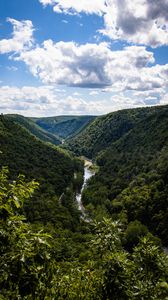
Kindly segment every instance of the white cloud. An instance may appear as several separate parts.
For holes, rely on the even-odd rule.
[[[94,96],[99,94],[99,92],[95,90],[94,90],[90,92],[89,95]]]
[[[57,84],[64,84],[70,86],[91,87],[102,86],[111,84],[111,80],[108,75],[106,68],[106,66],[110,58],[111,52],[108,48],[106,44],[103,43],[99,45],[93,44],[88,44],[79,46],[73,42],[62,42],[54,43],[50,40],[45,41],[42,47],[37,47],[33,50],[21,53],[18,59],[24,61],[27,65],[34,76],[38,76],[44,83]]]
[[[79,45],[73,42],[59,42],[55,43],[51,40],[44,41],[42,45],[32,45],[33,41],[33,27],[31,22],[25,20],[21,22],[14,20],[14,27],[13,38],[5,41],[9,41],[9,48],[4,51],[10,51],[15,53],[12,59],[24,62],[28,67],[31,73],[38,78],[46,85],[63,85],[73,87],[91,88],[94,90],[89,94],[92,96],[98,94],[98,89],[114,93],[119,93],[129,91],[133,93],[138,92],[148,92],[156,94],[145,96],[146,101],[151,102],[157,98],[159,102],[161,98],[165,93],[165,90],[168,85],[168,64],[164,65],[154,65],[155,61],[153,53],[142,46],[128,46],[120,50],[113,51],[107,43]],[[30,101],[39,102],[41,106],[47,105],[46,102],[51,104],[51,100],[56,101],[58,108],[58,98],[55,98],[55,95],[60,89],[54,90],[45,87],[40,89],[32,88],[32,93],[25,88],[17,90],[9,89],[17,99],[25,99],[30,106]],[[69,99],[72,107],[73,100],[75,99],[76,103],[80,103],[79,107],[87,107],[87,112],[94,107],[95,111],[99,111],[100,107],[103,109],[100,103],[96,102],[96,107],[90,102],[88,107],[85,101],[81,99],[81,95],[74,94],[73,99]],[[16,51],[16,40],[20,42],[19,46]],[[0,40],[0,48],[2,45],[4,40]],[[25,37],[21,40],[21,36]],[[3,93],[3,98],[6,96]]]
[[[27,116],[46,116],[66,114],[68,115],[73,114],[100,114],[101,110],[99,110],[100,105],[92,101],[86,101],[80,96],[77,97],[73,95],[69,96],[61,96],[55,87],[51,86],[42,86],[38,87],[26,86],[21,88],[15,87],[6,86],[2,86],[0,89],[0,100],[1,98],[0,109],[1,113],[18,113]]]
[[[107,0],[108,6],[106,12],[104,16],[105,28],[101,32],[106,35],[115,40],[124,40],[138,44],[142,44],[149,45],[155,47],[162,45],[168,45],[168,27],[167,23],[168,17],[168,1],[164,0],[160,1],[156,0]]]
[[[160,102],[160,104],[165,105],[167,105],[168,103],[168,93],[166,93],[163,97]]]
[[[14,19],[9,18],[7,19],[13,26],[13,31],[12,38],[10,39],[4,39],[0,40],[0,53],[3,54],[13,52],[19,52],[27,49],[30,48],[33,42],[33,30],[34,32],[33,26],[31,21],[27,20],[22,21],[18,21]]]
[[[79,96],[82,95],[78,92],[75,92],[74,91],[73,96]]]
[[[115,40],[125,40],[132,43],[148,45],[155,47],[162,45],[168,45],[168,27],[167,23],[168,19],[168,1],[164,0],[160,1],[156,0],[94,0],[82,0],[78,1],[70,0],[38,0],[44,5],[52,5],[54,11],[58,13],[73,14],[85,13],[88,14],[95,14],[103,16],[105,28],[102,30],[100,32],[106,35]]]
[[[68,21],[66,20],[62,20],[62,23],[68,24]]]
[[[1,98],[0,109],[1,113],[18,113],[27,116],[43,116],[60,115],[65,114],[69,115],[76,114],[74,115],[85,114],[95,114],[99,115],[118,110],[125,108],[132,108],[149,105],[153,105],[168,104],[168,95],[164,91],[161,98],[156,96],[146,92],[146,94],[141,92],[141,96],[136,92],[132,92],[129,96],[125,93],[122,92],[112,96],[107,95],[107,96],[100,99],[96,99],[93,101],[91,97],[86,100],[82,95],[78,96],[72,95],[66,96],[59,93],[55,87],[51,86],[38,86],[40,87],[26,86],[21,88],[15,87],[6,86],[2,86],[0,89],[0,100]]]
[[[32,49],[33,36],[33,24],[29,21],[24,21],[20,22],[12,19],[10,19],[14,27],[13,38],[8,40],[7,48],[4,47],[4,40],[0,40],[0,48],[1,52],[5,52],[11,51],[15,53],[13,59],[25,62],[32,74],[37,77],[45,84],[63,85],[87,88],[102,88],[109,89],[113,92],[128,90],[146,91],[147,90],[155,90],[167,87],[168,77],[168,65],[153,65],[155,62],[154,57],[152,52],[147,50],[144,46],[131,46],[123,48],[123,50],[114,51],[110,49],[107,43],[79,45],[73,42],[59,42],[55,43],[51,40],[44,41],[43,45],[34,45]]]
[[[48,5],[52,5],[53,6],[53,10],[58,13],[73,14],[84,12],[84,13],[91,14],[95,13],[101,16],[105,9],[105,1],[103,0],[59,0],[39,0],[44,6]]]
[[[114,91],[127,89],[136,90],[158,88],[165,84],[168,75],[166,72],[168,66],[149,66],[154,63],[153,53],[146,50],[146,48],[142,46],[134,46],[126,47],[122,50],[116,51],[112,51],[109,47],[107,43],[78,45],[73,42],[62,42],[54,43],[50,40],[44,42],[42,46],[38,46],[30,51],[25,51],[20,54],[17,59],[25,62],[34,76],[38,77],[46,84],[56,84],[79,87],[94,88],[112,87]]]
[[[39,0],[39,2],[45,6],[46,5],[52,5],[53,4],[53,0]]]

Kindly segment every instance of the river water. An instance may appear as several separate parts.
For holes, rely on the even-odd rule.
[[[80,193],[76,194],[76,200],[78,205],[78,209],[82,212],[83,216],[85,216],[85,209],[83,205],[81,200],[82,196],[82,192],[86,184],[88,179],[89,179],[94,175],[95,175],[94,171],[89,169],[89,166],[86,165],[84,168],[84,180]]]

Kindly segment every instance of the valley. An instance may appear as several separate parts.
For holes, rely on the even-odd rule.
[[[168,257],[163,251],[163,247],[168,247],[168,159],[168,106],[152,107],[124,110],[97,117],[93,116],[65,116],[46,118],[28,118],[18,115],[0,115],[0,122],[0,211],[1,219],[0,242],[1,247],[0,272],[0,287],[2,300],[11,299],[36,299],[101,300],[167,299]]]

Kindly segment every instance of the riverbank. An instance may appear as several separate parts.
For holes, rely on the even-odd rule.
[[[94,164],[92,160],[87,158],[83,156],[81,158],[84,162],[84,167],[85,167],[94,172],[94,174],[98,172],[99,168],[95,163]]]

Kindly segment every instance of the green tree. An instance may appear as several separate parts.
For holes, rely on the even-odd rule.
[[[48,251],[49,246],[48,242],[49,236],[41,232],[34,232],[30,224],[26,223],[26,219],[21,213],[23,208],[23,204],[26,199],[30,198],[34,190],[38,187],[38,183],[34,181],[26,183],[24,176],[18,176],[17,180],[12,182],[8,181],[8,169],[3,167],[0,176],[0,281],[1,299],[43,299],[47,291],[47,286],[51,276],[50,259]]]

